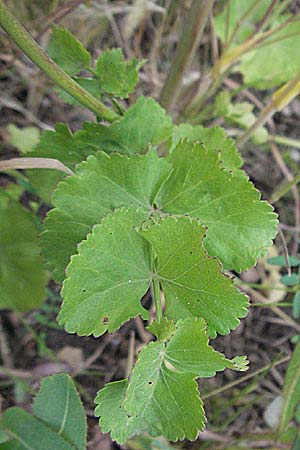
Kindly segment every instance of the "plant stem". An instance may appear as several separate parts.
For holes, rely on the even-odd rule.
[[[277,1],[278,0],[272,0],[270,4],[266,10],[263,16],[259,22],[257,24],[255,29],[248,38],[249,40],[262,30],[264,29],[268,22],[268,20],[276,5]]]
[[[202,399],[204,400],[214,396],[240,384],[241,383],[246,381],[270,369],[286,362],[290,360],[291,356],[289,355],[290,356],[286,356],[275,362],[264,366],[257,370],[227,384],[223,386],[212,391],[205,395],[202,395]]]
[[[261,112],[259,116],[252,126],[247,129],[237,140],[237,145],[241,146],[246,143],[256,129],[260,126],[264,125],[269,119],[276,111],[280,111],[299,94],[300,90],[300,75],[297,75],[296,77],[284,85],[280,88],[272,95],[272,99],[271,103],[264,108]]]
[[[152,291],[154,299],[155,306],[156,312],[156,318],[158,322],[160,322],[163,316],[162,311],[162,306],[161,299],[159,282],[157,278],[155,277],[154,276],[152,283]]]
[[[253,10],[257,8],[261,0],[256,0],[254,1],[253,1],[245,12],[241,17],[237,23],[228,41],[227,47],[231,47],[230,46],[234,40],[241,26],[251,13]]]
[[[300,171],[291,181],[285,184],[273,193],[270,199],[270,202],[273,203],[277,202],[280,199],[294,186],[300,183]]]
[[[14,16],[5,4],[3,0],[0,0],[0,24],[9,36],[31,60],[55,82],[59,86],[85,106],[103,119],[112,122],[120,118],[118,114],[108,108],[100,101],[95,98],[88,92],[80,86],[53,61],[37,43]]]
[[[193,0],[192,4],[187,14],[183,24],[182,34],[177,46],[174,58],[160,95],[160,104],[169,111],[171,109],[179,94],[180,87],[183,76],[186,69],[192,59],[199,44],[201,38],[211,10],[215,0]]]
[[[270,137],[270,140],[280,145],[282,145],[292,147],[299,149],[300,149],[300,141],[295,139],[294,139],[279,135],[274,135]]]

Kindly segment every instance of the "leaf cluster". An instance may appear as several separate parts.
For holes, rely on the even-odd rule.
[[[211,377],[223,369],[247,370],[247,361],[244,356],[229,360],[210,346],[208,339],[227,334],[238,326],[240,319],[247,315],[248,298],[235,287],[223,269],[239,272],[253,266],[267,251],[277,231],[276,215],[268,203],[261,200],[260,195],[241,168],[243,161],[233,142],[222,129],[183,124],[176,126],[160,105],[151,98],[141,97],[124,112],[119,104],[120,118],[111,125],[95,122],[84,124],[82,129],[73,134],[65,124],[58,124],[54,131],[44,131],[30,156],[58,159],[75,173],[68,177],[54,172],[47,174],[37,171],[29,174],[30,182],[53,207],[47,216],[41,236],[43,255],[57,282],[63,282],[62,294],[63,302],[58,319],[68,332],[98,337],[107,332],[114,332],[127,321],[138,316],[149,321],[149,312],[140,301],[150,289],[156,309],[156,319],[148,328],[157,339],[142,350],[128,379],[110,383],[98,392],[96,412],[103,431],[109,431],[116,441],[123,443],[130,437],[145,432],[154,437],[164,435],[168,440],[194,439],[205,426],[205,414],[196,383],[198,377]],[[119,49],[103,51],[92,68],[90,53],[67,31],[55,26],[48,49],[51,57],[84,88],[95,96],[112,100],[127,98],[133,91],[138,80],[139,61],[125,61]],[[58,421],[52,424],[52,413],[45,408],[41,416],[38,397],[35,404],[35,418],[20,410],[5,412],[3,426],[10,434],[8,422],[14,413],[17,418],[10,436],[18,436],[18,423],[31,424],[35,440],[37,421],[51,425],[48,448],[81,449],[83,445],[63,435]],[[41,278],[45,275],[39,265],[39,255],[35,255],[31,263]],[[67,440],[64,448],[55,443],[61,436]],[[7,211],[5,204],[2,211],[9,216],[14,210]],[[34,240],[31,228],[28,241]],[[84,77],[87,70],[93,77]]]

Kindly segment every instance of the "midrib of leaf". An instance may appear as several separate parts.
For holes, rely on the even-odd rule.
[[[105,290],[98,292],[94,292],[80,303],[81,306],[87,303],[96,295],[96,296],[100,294],[101,294],[101,296],[115,289],[119,288],[123,286],[127,286],[128,285],[128,281],[126,281],[113,286]],[[136,284],[147,281],[151,282],[150,281],[149,277],[145,279],[133,280],[131,281],[131,285]],[[69,308],[68,313],[69,314],[78,308],[78,305],[73,305],[73,307]]]
[[[167,202],[168,203],[163,204],[163,205],[164,210],[166,206],[172,204],[172,203],[183,195],[197,188],[202,184],[217,178],[219,177],[219,174],[217,174],[212,177],[201,179],[200,181],[189,188],[181,191]],[[192,163],[189,169],[190,170],[192,165]],[[185,185],[186,181],[186,179],[184,183]],[[176,177],[176,172],[175,175]]]
[[[138,198],[133,195],[125,189],[124,188],[124,187],[119,184],[115,182],[110,178],[102,175],[98,178],[102,178],[110,183],[114,186],[121,190],[127,195],[134,200],[139,204],[147,209],[149,209],[149,205],[150,206],[147,202],[146,204],[142,203],[141,199]]]
[[[202,293],[207,294],[211,296],[219,297],[219,295],[215,293],[210,292],[203,289],[195,289],[190,287],[166,278],[162,277],[159,278],[169,284],[172,284],[189,291],[196,293]],[[206,287],[210,285],[213,281],[208,285],[204,287]],[[178,275],[181,276],[181,275],[182,274]]]
[[[10,436],[15,439],[19,442],[28,450],[39,450],[35,448],[28,445],[21,437],[10,430],[5,429],[5,432]]]
[[[70,393],[70,381],[71,380],[67,379],[67,387],[66,400],[64,413],[62,423],[60,428],[58,432],[58,435],[61,435],[63,432],[67,419],[67,415],[69,407]]]
[[[164,343],[160,343],[159,348],[154,349],[157,354],[157,356],[155,360],[153,360],[154,366],[154,368],[152,372],[148,374],[147,378],[153,382],[153,386],[152,393],[147,398],[149,401],[145,403],[141,417],[144,418],[145,416],[145,412],[150,402],[151,404],[152,398],[155,402],[154,398],[155,388],[156,390],[158,379],[159,381],[160,372],[164,355],[159,353],[162,352],[165,347]],[[135,390],[139,387],[144,383],[144,379],[142,379],[140,384],[135,384]],[[124,408],[127,415],[128,413],[126,409],[126,394],[125,396],[125,403]],[[154,384],[153,378],[153,374],[155,374],[155,382]],[[158,343],[152,343],[153,346]]]
[[[210,207],[215,203],[220,200],[222,200],[222,201],[227,198],[229,198],[233,196],[235,197],[237,195],[237,191],[233,191],[228,194],[224,195],[220,195],[220,196],[210,201],[203,205],[198,206],[197,208],[191,211],[187,212],[188,216],[189,215],[199,212],[202,208]],[[242,192],[243,194],[243,191],[240,191],[239,192],[239,196]],[[249,191],[248,193],[246,189],[244,192],[245,192],[249,194]]]

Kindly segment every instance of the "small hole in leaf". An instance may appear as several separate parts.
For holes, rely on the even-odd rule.
[[[107,325],[109,322],[109,318],[107,317],[103,317],[102,321],[104,325]]]
[[[81,291],[85,293],[86,291],[86,289],[84,289]]]
[[[148,385],[152,385],[154,383],[152,381],[148,381]]]

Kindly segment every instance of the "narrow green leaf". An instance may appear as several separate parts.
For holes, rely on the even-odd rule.
[[[175,218],[168,217],[155,224],[151,219],[145,223],[140,231],[141,235],[151,243],[157,255],[157,264],[156,273],[163,289],[166,301],[166,308],[165,315],[176,320],[189,317],[203,317],[208,325],[208,333],[211,337],[215,337],[216,333],[226,334],[239,325],[239,318],[246,317],[248,302],[247,297],[234,287],[232,281],[222,274],[220,265],[217,260],[208,256],[202,245],[205,229],[198,220],[192,220],[186,217]]]
[[[70,75],[77,75],[82,69],[89,69],[91,60],[91,57],[88,51],[83,47],[82,43],[75,38],[70,32],[62,27],[60,27],[53,25],[48,48],[48,54],[62,69]]]
[[[91,229],[93,225],[99,223],[106,213],[122,206],[132,206],[141,208],[145,211],[153,210],[152,203],[161,183],[169,173],[171,167],[164,159],[160,159],[155,152],[151,151],[144,156],[134,155],[127,157],[115,154],[108,156],[103,151],[92,157],[78,167],[76,176],[68,177],[65,182],[60,184],[53,197],[53,203],[56,208],[49,213],[45,225],[45,231],[42,235],[42,244],[45,256],[55,271],[54,275],[57,280],[62,280],[64,276],[64,270],[68,263],[71,255],[75,253],[77,244],[83,240]]]
[[[134,58],[129,61],[125,61],[121,49],[117,48],[113,48],[104,51],[98,58],[96,64],[96,69],[101,87],[105,92],[121,98],[127,98],[129,94],[133,92],[138,81],[138,71],[142,64]]]
[[[170,150],[171,153],[183,138],[195,142],[200,142],[205,145],[209,152],[216,152],[224,168],[231,170],[238,169],[243,165],[243,160],[236,147],[233,139],[228,139],[225,130],[220,127],[206,128],[199,125],[197,126],[193,126],[189,124],[182,124],[174,127],[172,137],[172,144]]]
[[[163,185],[157,200],[158,209],[174,214],[187,214],[195,218],[199,218],[207,228],[207,235],[205,241],[205,246],[209,254],[218,257],[226,269],[233,269],[237,271],[245,270],[254,265],[257,259],[266,253],[277,231],[277,220],[272,208],[266,201],[260,201],[260,194],[240,171],[236,174],[223,169],[220,165],[216,152],[209,151],[202,144],[194,144],[189,141],[183,141],[175,149],[169,159],[173,166],[173,173]]]
[[[0,299],[0,308],[6,308],[21,311],[26,311],[40,306],[45,299],[46,295],[45,289],[49,276],[44,270],[40,253],[38,237],[38,233],[31,214],[23,208],[19,202],[15,201],[3,192],[0,192],[0,290],[1,294]]]
[[[64,300],[59,317],[59,324],[65,324],[66,331],[82,335],[89,335],[100,336],[107,330],[112,333],[126,321],[140,314],[144,319],[148,319],[148,312],[142,307],[140,300],[150,286],[150,258],[148,245],[134,229],[145,219],[145,212],[132,209],[127,210],[123,209],[118,210],[104,218],[100,225],[96,225],[88,236],[78,247],[78,255],[73,256],[67,270],[67,278],[63,284],[62,295]]]
[[[284,386],[283,394],[284,398],[284,404],[279,431],[283,432],[288,425],[292,419],[295,412],[297,406],[300,402],[300,341],[296,346],[291,360],[288,367],[285,379]]]
[[[76,448],[70,444],[49,427],[45,425],[42,421],[32,416],[26,411],[16,407],[14,407],[6,410],[1,418],[0,427],[14,440],[7,443],[0,445],[0,450],[76,450]]]
[[[85,450],[86,446],[86,439],[87,427],[86,418],[82,404],[75,387],[73,380],[69,375],[63,374],[58,374],[47,377],[42,380],[40,389],[34,401],[34,415],[41,420],[54,431],[60,435],[78,450]]]

